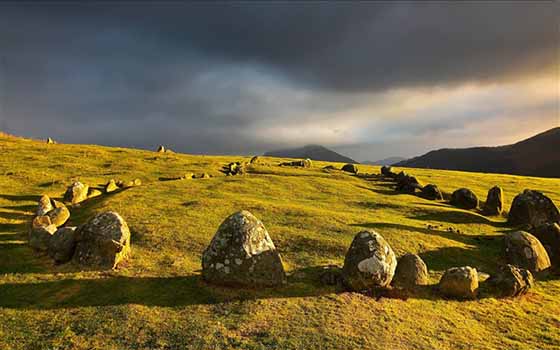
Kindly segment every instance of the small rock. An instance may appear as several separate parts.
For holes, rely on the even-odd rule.
[[[78,181],[69,186],[64,196],[64,200],[72,204],[76,204],[81,202],[87,199],[88,192],[89,186],[85,185]]]
[[[54,144],[56,143],[52,138],[48,137],[46,141],[47,144]]]
[[[421,196],[424,198],[431,200],[443,200],[443,196],[437,185],[433,184],[429,184],[425,186],[424,186],[421,191]]]
[[[514,297],[526,294],[529,289],[534,285],[534,281],[532,273],[528,270],[509,264],[501,267],[496,275],[490,277],[487,282],[496,292],[500,297]]]
[[[92,188],[89,189],[88,198],[92,198],[97,197],[102,195],[102,192],[100,190]]]
[[[164,146],[162,145],[161,145],[157,148],[157,152],[162,153],[166,152],[166,150]]]
[[[382,166],[381,169],[381,173],[382,175],[391,177],[391,176],[395,175],[392,171],[392,167],[390,166]]]
[[[477,295],[479,286],[477,273],[476,269],[468,266],[463,267],[454,267],[446,270],[441,279],[438,286],[439,290],[446,296],[464,299],[475,299]]]
[[[402,288],[412,288],[421,285],[427,285],[429,282],[429,278],[427,266],[421,258],[417,255],[408,253],[398,259],[396,270],[392,281],[392,285]]]
[[[53,204],[52,206],[51,199],[46,195],[42,195],[38,202],[38,207],[36,211],[36,215],[41,216],[46,214],[51,210],[53,209]]]
[[[59,207],[52,210],[47,213],[47,215],[50,219],[52,224],[53,224],[57,227],[59,227],[65,224],[66,222],[70,217],[70,213],[66,206],[62,206],[64,207]]]
[[[342,167],[342,171],[349,172],[355,174],[359,173],[358,172],[358,167],[354,164],[352,164],[348,163],[350,164],[346,164]]]
[[[141,186],[142,184],[142,183],[141,179],[137,178],[133,180],[134,187],[135,186]]]
[[[114,179],[110,179],[108,183],[106,184],[105,188],[105,192],[108,193],[113,192],[119,189],[119,187],[116,183]]]
[[[466,188],[462,188],[453,192],[451,199],[450,204],[463,209],[474,209],[478,207],[479,201],[476,195],[470,190]]]
[[[521,231],[516,231],[505,235],[506,255],[509,263],[520,267],[528,269],[533,272],[538,272],[549,268],[551,264],[549,257],[545,249],[536,237],[527,232]]]

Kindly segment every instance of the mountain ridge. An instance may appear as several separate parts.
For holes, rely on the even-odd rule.
[[[349,157],[345,156],[323,146],[314,144],[310,144],[302,147],[283,149],[266,152],[262,155],[271,157],[292,158],[308,158],[312,160],[323,161],[347,163],[359,164],[360,163]]]

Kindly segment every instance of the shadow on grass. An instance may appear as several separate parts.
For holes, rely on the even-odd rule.
[[[454,224],[486,224],[495,227],[506,227],[508,226],[506,221],[494,221],[477,213],[458,209],[456,210],[433,210],[425,208],[415,210],[414,215],[408,217],[408,218],[425,221],[433,221],[446,222]]]
[[[0,198],[12,201],[32,201],[36,202],[40,199],[41,195],[14,195],[0,194]]]

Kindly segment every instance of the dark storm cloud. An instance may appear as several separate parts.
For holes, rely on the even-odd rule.
[[[1,126],[15,133],[33,136],[53,135],[69,142],[90,142],[147,147],[167,142],[184,151],[228,153],[264,151],[289,141],[260,135],[260,129],[283,124],[297,128],[299,122],[321,122],[326,114],[349,109],[370,99],[369,94],[419,86],[447,86],[473,81],[488,83],[525,77],[551,70],[558,61],[558,2],[492,2],[454,3],[312,2],[306,3],[268,2],[140,3],[22,3],[0,4],[0,104]],[[462,117],[439,125],[459,124]],[[425,124],[417,125],[420,132]]]

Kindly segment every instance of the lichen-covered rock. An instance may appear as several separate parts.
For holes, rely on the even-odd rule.
[[[46,215],[49,211],[53,209],[53,205],[52,205],[50,197],[46,195],[42,195],[38,202],[38,206],[36,212],[37,217],[38,216]]]
[[[231,215],[222,222],[210,243],[203,253],[202,258],[202,276],[207,282],[223,285],[235,285],[251,287],[262,286],[277,286],[286,282],[286,276],[280,256],[263,223],[248,211],[240,211]]]
[[[506,255],[509,263],[520,267],[528,269],[533,272],[538,272],[549,268],[551,264],[549,257],[545,249],[541,243],[536,237],[525,231],[516,231],[505,235]]]
[[[498,186],[493,186],[488,192],[486,201],[483,210],[486,215],[498,215],[502,214],[504,201],[504,196],[502,188]]]
[[[50,239],[48,247],[48,253],[50,257],[58,263],[63,263],[67,262],[71,260],[74,253],[76,244],[76,240],[75,233],[76,227],[62,227],[57,229]]]
[[[64,195],[64,201],[69,202],[72,204],[76,204],[82,202],[88,198],[88,192],[89,186],[85,185],[78,181],[77,181],[70,185]]]
[[[443,198],[442,192],[439,189],[436,184],[428,184],[422,188],[421,193],[420,195],[424,198],[431,200],[442,200]]]
[[[427,266],[421,258],[417,255],[408,253],[398,259],[395,274],[392,280],[392,286],[403,288],[412,288],[421,285],[427,285],[429,282],[429,278]]]
[[[560,225],[556,223],[547,223],[537,227],[532,230],[533,235],[539,240],[544,247],[548,254],[551,261],[552,266],[560,267]]]
[[[474,209],[478,207],[479,201],[475,193],[470,190],[466,188],[462,188],[453,192],[451,197],[450,204],[463,209]]]
[[[358,233],[355,237],[345,257],[342,274],[345,285],[352,290],[359,291],[373,288],[374,287],[385,287],[389,285],[394,275],[397,264],[396,256],[390,246],[380,234],[372,230],[366,230]]]
[[[526,189],[523,193],[517,195],[514,199],[509,212],[508,221],[511,224],[518,225],[525,224],[534,227],[540,226],[546,223],[553,222],[560,223],[560,213],[558,209],[549,197],[538,191]]]
[[[347,163],[349,164],[345,164],[342,168],[342,171],[349,172],[355,174],[359,173],[358,172],[358,167],[354,164]]]
[[[441,293],[447,296],[462,299],[473,299],[477,296],[479,284],[477,270],[469,266],[462,267],[454,267],[447,270],[445,272],[440,280],[438,287]]]
[[[40,251],[47,251],[51,237],[55,233],[57,229],[55,225],[51,224],[43,225],[48,222],[44,218],[45,222],[44,223],[34,220],[32,225],[29,231],[29,245],[33,248]]]
[[[66,222],[70,217],[70,213],[66,206],[63,206],[56,208],[48,212],[47,215],[50,219],[52,224],[53,224],[57,227],[59,227],[65,224]]]
[[[510,264],[501,267],[496,275],[491,276],[487,281],[497,295],[503,297],[511,297],[520,296],[526,293],[534,284],[533,274],[527,269],[520,268]]]
[[[115,181],[114,179],[110,179],[106,185],[105,186],[105,191],[106,193],[110,193],[115,191],[119,189],[119,187]]]
[[[76,247],[73,260],[82,265],[108,269],[116,268],[118,264],[125,260],[129,257],[131,251],[130,244],[130,232],[127,224],[123,218],[116,212],[109,211],[97,215],[76,230]]]

